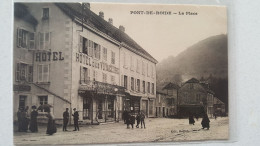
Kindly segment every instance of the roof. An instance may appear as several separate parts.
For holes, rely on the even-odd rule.
[[[162,88],[165,89],[179,89],[180,87],[176,84],[172,83],[168,83],[167,85]]]
[[[124,32],[120,30],[116,27],[111,24],[102,18],[100,17],[89,9],[84,9],[84,11],[82,11],[82,5],[79,3],[55,3],[56,6],[60,8],[63,12],[73,19],[77,18],[82,19],[82,17],[85,21],[83,22],[88,25],[95,28],[109,36],[121,43],[125,43],[128,46],[132,48],[137,52],[141,54],[147,59],[154,63],[158,63],[158,61],[154,58],[145,50],[138,44],[129,36]]]
[[[37,25],[38,23],[38,22],[35,17],[31,15],[29,11],[25,5],[20,3],[14,3],[14,16],[24,20],[34,25]]]
[[[185,82],[186,83],[200,83],[198,82],[200,81],[195,78],[191,78],[191,79]]]
[[[209,93],[214,94],[214,92],[209,88],[208,84],[204,83],[201,83],[198,79],[194,78],[191,78],[191,79],[185,82],[186,83],[198,83]]]

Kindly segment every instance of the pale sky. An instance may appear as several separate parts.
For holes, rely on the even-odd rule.
[[[119,28],[119,25],[123,25],[125,28],[125,32],[132,38],[149,53],[156,59],[160,62],[164,59],[170,56],[175,56],[177,55],[188,47],[210,36],[218,35],[227,33],[227,16],[225,7],[216,6],[202,6],[180,5],[163,5],[131,4],[114,4],[90,3],[91,10],[98,14],[100,10],[104,12],[104,19],[108,21],[109,17],[113,19],[113,25]],[[197,12],[198,15],[152,15],[130,14],[130,11],[170,11],[175,13],[182,12]]]

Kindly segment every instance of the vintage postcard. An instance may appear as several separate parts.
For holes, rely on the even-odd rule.
[[[18,3],[14,4],[13,49],[13,101],[14,145],[61,144],[88,144],[162,142],[171,142],[209,140],[227,140],[229,136],[228,95],[228,63],[227,10],[225,6],[180,5],[99,3]]]

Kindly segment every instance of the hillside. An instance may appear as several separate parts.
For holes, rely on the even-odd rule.
[[[213,36],[199,42],[188,48],[181,53],[175,57],[171,56],[161,62],[157,66],[157,79],[158,85],[166,81],[170,81],[175,82],[177,77],[178,78],[182,77],[182,81],[186,81],[192,77],[195,77],[199,79],[202,77],[207,78],[211,73],[215,77],[223,78],[227,78],[228,73],[227,68],[228,70],[227,44],[227,35],[216,35],[218,36]]]

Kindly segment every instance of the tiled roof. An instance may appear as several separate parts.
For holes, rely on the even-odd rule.
[[[198,82],[200,81],[195,78],[191,78],[191,79],[185,82],[186,83],[200,83]]]
[[[167,85],[162,88],[165,89],[179,89],[180,87],[176,84],[172,83],[168,83]]]
[[[129,36],[124,32],[120,30],[116,27],[109,23],[107,21],[100,17],[89,9],[84,9],[82,12],[82,5],[79,3],[55,3],[61,10],[73,19],[76,18],[82,19],[83,18],[88,21],[84,21],[84,23],[90,26],[94,27],[100,31],[111,37],[119,42],[124,43],[132,48],[139,53],[143,55],[144,55],[145,58],[155,63],[158,63],[156,59],[155,59],[146,51]],[[83,12],[83,16],[82,14]]]
[[[14,3],[14,16],[24,20],[25,21],[26,21],[32,24],[37,25],[38,23],[38,22],[30,13],[25,5],[21,3]]]

